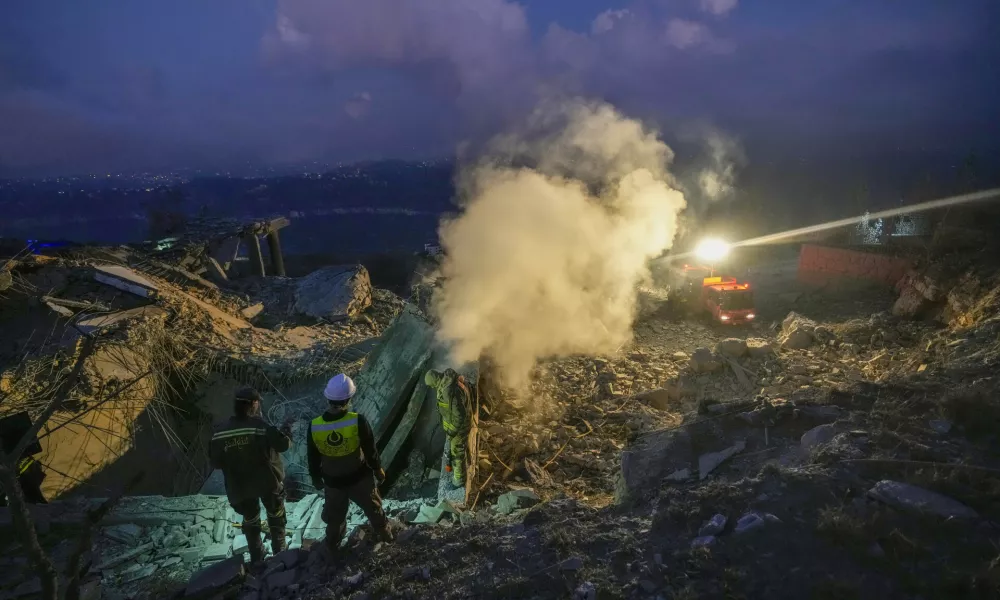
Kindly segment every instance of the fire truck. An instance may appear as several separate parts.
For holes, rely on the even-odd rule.
[[[670,284],[670,302],[676,308],[685,309],[696,314],[707,314],[714,321],[724,324],[745,324],[756,319],[753,294],[749,283],[741,283],[734,277],[716,276],[711,268],[702,266],[684,265],[672,270]]]

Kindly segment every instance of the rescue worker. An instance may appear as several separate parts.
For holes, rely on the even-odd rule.
[[[23,455],[17,464],[18,479],[25,502],[32,504],[48,504],[41,489],[41,485],[46,476],[40,463],[32,455]],[[8,496],[5,492],[0,499],[0,506],[7,506],[9,500]]]
[[[349,411],[348,406],[357,389],[351,378],[344,374],[339,374],[330,379],[324,391],[324,396],[329,402],[328,410],[310,422],[307,440],[307,453],[309,472],[315,488],[324,490],[325,500],[322,517],[326,525],[326,544],[331,551],[337,551],[346,533],[346,519],[350,501],[355,502],[364,512],[376,535],[383,541],[391,541],[392,537],[384,511],[377,484],[384,482],[386,475],[381,465],[372,427],[363,415]]]
[[[278,429],[261,419],[260,394],[250,387],[238,390],[235,396],[233,417],[216,427],[210,443],[210,459],[212,467],[223,471],[227,498],[236,513],[242,516],[242,528],[247,540],[251,563],[260,564],[264,557],[264,547],[261,536],[260,504],[264,506],[270,531],[272,552],[276,554],[285,549],[286,517],[285,513],[284,466],[279,454],[289,449],[291,442],[290,422]]]
[[[462,376],[452,369],[448,368],[442,372],[429,369],[425,375],[425,384],[436,391],[438,409],[442,419],[442,425],[447,439],[448,465],[452,470],[454,486],[464,486],[464,474],[466,447],[470,426],[469,412],[471,405],[470,392]]]

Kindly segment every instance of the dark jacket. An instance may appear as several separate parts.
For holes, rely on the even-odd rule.
[[[312,431],[312,423],[310,423],[307,434],[307,453],[309,473],[313,480],[322,480],[326,485],[336,488],[349,486],[358,481],[364,476],[368,476],[381,470],[381,464],[372,427],[363,415],[358,414],[358,429],[361,455],[360,464],[353,462],[351,457],[332,459],[321,455],[313,440]],[[337,411],[327,410],[323,415],[324,420],[331,421],[342,418],[347,412],[347,408]],[[347,466],[346,471],[340,466]]]
[[[226,492],[231,503],[237,503],[280,491],[283,487],[284,467],[279,454],[289,449],[291,442],[289,435],[257,417],[234,417],[214,428],[209,450],[211,465],[224,473]]]

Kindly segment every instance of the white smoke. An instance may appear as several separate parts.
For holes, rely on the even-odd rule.
[[[464,212],[440,226],[440,240],[447,256],[442,266],[444,285],[434,299],[440,339],[451,346],[454,360],[461,362],[491,356],[506,383],[516,387],[524,385],[538,359],[579,353],[610,354],[630,339],[636,307],[636,285],[648,278],[647,262],[671,246],[676,232],[678,215],[686,201],[666,169],[674,156],[668,147],[637,121],[625,118],[608,105],[576,101],[537,110],[524,132],[496,139],[482,160],[462,171],[459,186]]]
[[[710,130],[705,137],[705,144],[707,148],[708,164],[700,170],[698,177],[698,185],[704,198],[711,200],[717,200],[725,198],[733,192],[737,170],[745,161],[745,156],[739,143],[734,139],[716,130]]]

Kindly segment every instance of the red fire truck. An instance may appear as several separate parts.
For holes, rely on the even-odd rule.
[[[670,296],[674,306],[683,306],[696,313],[707,313],[713,320],[723,324],[745,324],[752,321],[756,318],[753,293],[749,283],[741,283],[732,277],[715,276],[711,267],[685,265],[680,268],[674,269],[670,289]]]

